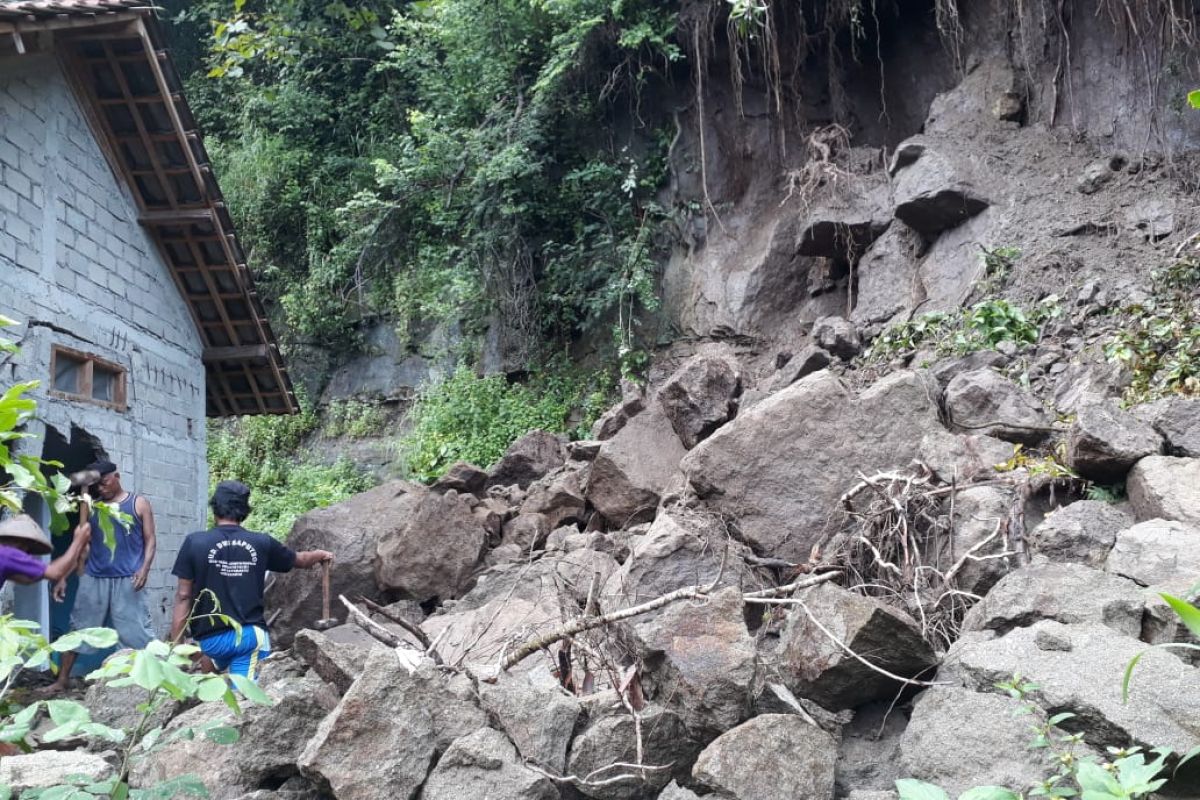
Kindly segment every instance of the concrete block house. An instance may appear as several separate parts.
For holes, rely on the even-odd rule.
[[[119,465],[126,488],[146,495],[155,507],[159,540],[155,569],[146,590],[159,632],[165,635],[172,599],[171,566],[184,535],[205,525],[207,484],[205,416],[293,413],[298,407],[276,341],[257,296],[229,216],[152,9],[140,0],[0,0],[0,313],[19,321],[20,355],[0,362],[0,386],[37,379],[39,415],[25,450],[62,462],[68,472],[104,455]],[[67,625],[70,605],[50,603],[45,586],[6,588],[0,603],[57,636]],[[29,498],[26,511],[48,521],[39,498]]]

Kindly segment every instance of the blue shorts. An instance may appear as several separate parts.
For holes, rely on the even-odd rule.
[[[240,635],[235,631],[230,630],[210,635],[197,641],[203,654],[209,657],[220,671],[245,676],[252,680],[257,680],[259,662],[270,654],[270,644],[268,635],[265,629],[254,626],[243,626]]]

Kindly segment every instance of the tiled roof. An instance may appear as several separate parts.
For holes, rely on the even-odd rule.
[[[0,34],[11,33],[18,53],[41,44],[41,38],[25,35],[48,31],[107,158],[130,186],[139,210],[140,221],[158,247],[190,309],[203,343],[209,416],[292,413],[299,409],[277,342],[260,301],[201,138],[151,6],[142,0],[0,0]]]

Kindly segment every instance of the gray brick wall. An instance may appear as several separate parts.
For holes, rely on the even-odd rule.
[[[166,633],[174,584],[169,571],[184,535],[204,525],[206,492],[204,371],[201,359],[202,344],[185,304],[149,238],[137,222],[137,209],[125,185],[113,174],[54,58],[38,56],[6,60],[0,74],[0,313],[24,323],[15,333],[23,348],[18,358],[0,367],[0,387],[17,380],[38,380],[39,421],[31,432],[41,435],[49,425],[68,437],[73,425],[96,437],[123,474],[126,488],[146,495],[156,512],[159,554],[146,592],[160,635]],[[83,403],[48,397],[50,353],[54,344],[93,353],[123,366],[127,371],[129,409],[122,413]],[[31,440],[24,450],[40,454],[41,440]]]

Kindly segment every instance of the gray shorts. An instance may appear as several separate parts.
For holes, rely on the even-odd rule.
[[[131,577],[111,578],[102,578],[85,574],[79,577],[71,619],[71,630],[95,627],[110,627],[118,633],[120,648],[142,649],[155,638],[149,610],[145,600],[145,592],[135,592]],[[82,653],[95,652],[94,648],[83,645],[77,649]]]

